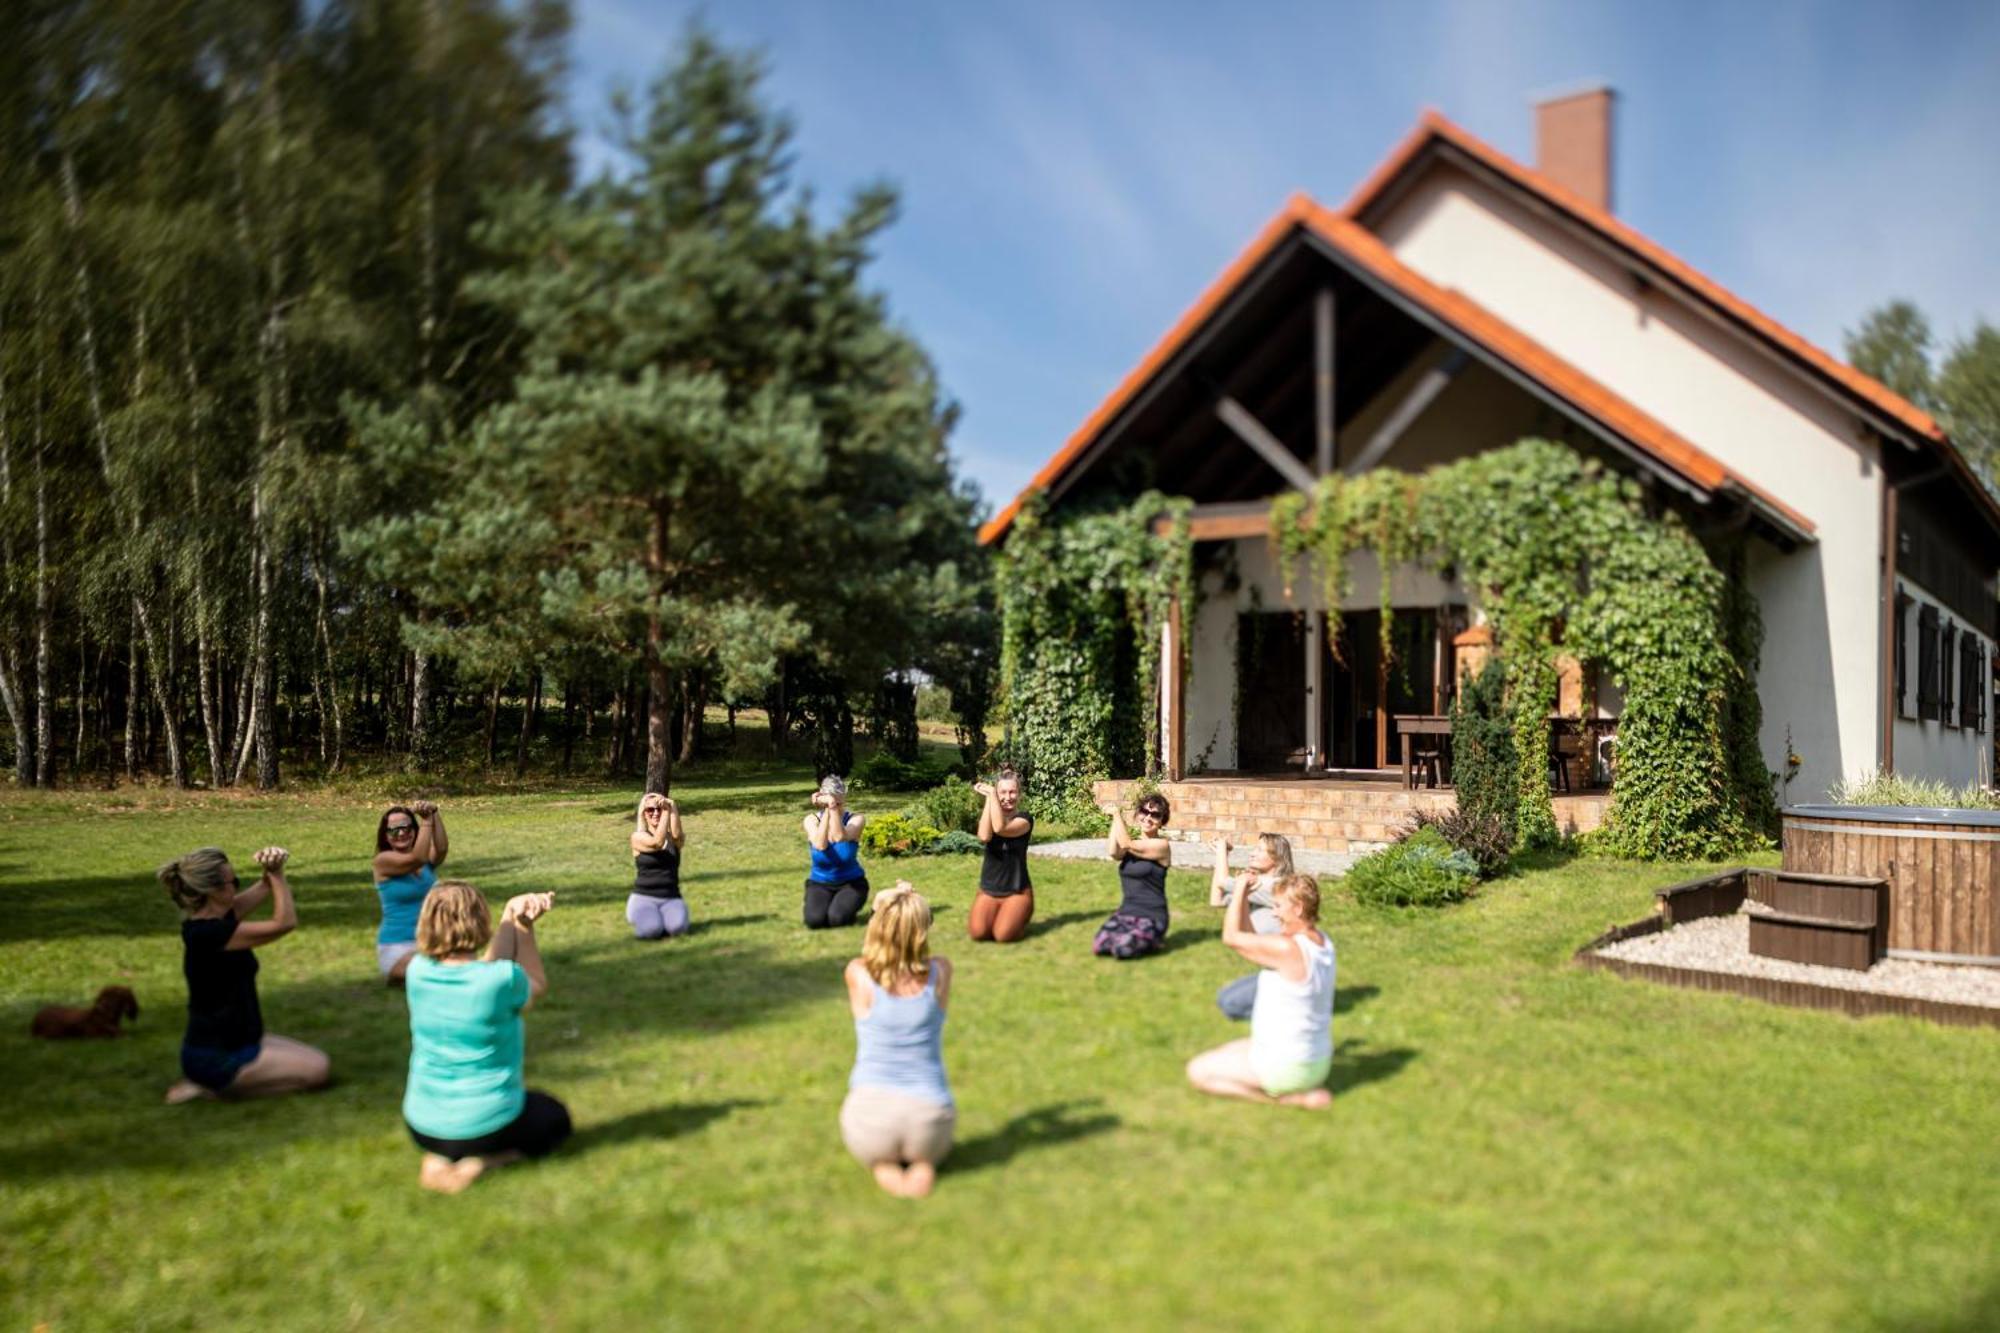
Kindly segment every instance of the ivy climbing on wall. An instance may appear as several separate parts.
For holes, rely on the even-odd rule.
[[[1598,842],[1616,855],[1678,859],[1720,856],[1758,841],[1766,825],[1771,795],[1755,750],[1755,625],[1715,562],[1674,514],[1649,514],[1638,487],[1561,445],[1533,438],[1434,469],[1419,477],[1387,470],[1324,478],[1314,495],[1290,494],[1273,502],[1272,541],[1288,574],[1302,556],[1312,556],[1328,607],[1339,607],[1352,553],[1371,548],[1385,570],[1417,559],[1455,572],[1486,613],[1507,678],[1508,704],[1518,758],[1519,840],[1527,847],[1557,840],[1547,768],[1547,719],[1557,700],[1557,651],[1602,664],[1625,687],[1612,804]]]
[[[1028,807],[1045,818],[1090,813],[1088,782],[1112,774],[1157,773],[1160,760],[1157,700],[1163,632],[1175,599],[1192,610],[1196,602],[1187,502],[1150,492],[1120,509],[1050,518],[1039,496],[1032,498],[1014,522],[996,566],[997,596],[1002,618],[1002,681],[1007,735],[1002,752],[1026,770]],[[1182,618],[1182,653],[1185,661],[1191,614]]]

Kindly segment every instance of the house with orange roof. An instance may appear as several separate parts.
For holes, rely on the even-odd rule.
[[[1757,675],[1766,766],[1795,774],[1782,797],[1799,803],[1877,768],[1957,783],[1990,779],[2000,506],[1929,415],[1722,287],[1618,219],[1612,208],[1614,95],[1597,87],[1537,104],[1537,165],[1520,164],[1437,113],[1429,113],[1337,210],[1295,195],[981,534],[1001,544],[1028,494],[1041,492],[1053,515],[1093,498],[1154,488],[1193,501],[1193,537],[1208,550],[1188,661],[1171,660],[1161,674],[1161,748],[1170,777],[1202,770],[1239,774],[1376,774],[1402,764],[1408,720],[1447,713],[1459,659],[1479,637],[1480,609],[1449,576],[1413,565],[1383,571],[1357,552],[1341,614],[1329,619],[1310,578],[1288,589],[1268,543],[1271,498],[1331,473],[1390,467],[1412,472],[1535,436],[1562,441],[1632,478],[1701,536],[1747,535],[1747,583],[1761,610],[1765,638]],[[1564,705],[1589,739],[1563,783],[1614,781],[1619,683],[1576,663],[1563,683]],[[1379,650],[1380,578],[1391,580],[1395,671]]]

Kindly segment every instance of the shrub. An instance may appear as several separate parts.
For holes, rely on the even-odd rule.
[[[905,816],[944,831],[962,831],[969,834],[976,830],[984,799],[966,782],[954,775],[921,795],[902,811]]]
[[[860,840],[863,852],[870,855],[896,856],[921,853],[944,837],[941,831],[900,814],[871,816],[863,827]]]
[[[1518,836],[1519,798],[1519,764],[1505,697],[1505,671],[1495,659],[1459,692],[1452,709],[1452,778],[1459,812],[1481,827],[1496,826],[1510,851]]]
[[[854,784],[870,790],[918,790],[937,784],[948,771],[921,761],[911,762],[900,759],[885,750],[879,750],[856,764],[849,778]]]
[[[1930,781],[1877,771],[1857,781],[1841,780],[1828,793],[1833,803],[1847,805],[1896,806],[1959,809],[2000,809],[2000,796],[1974,782],[1958,789],[1940,781]]]
[[[984,846],[973,833],[954,829],[946,831],[922,850],[925,855],[966,855],[983,853]]]
[[[1454,849],[1472,857],[1481,879],[1493,878],[1508,872],[1513,839],[1501,819],[1493,813],[1470,813],[1462,809],[1443,811],[1420,810],[1415,812],[1405,839],[1426,828],[1434,829]]]
[[[1454,849],[1434,827],[1418,828],[1405,839],[1358,861],[1348,872],[1344,881],[1360,903],[1373,906],[1440,906],[1470,898],[1478,883],[1478,866],[1470,854]]]

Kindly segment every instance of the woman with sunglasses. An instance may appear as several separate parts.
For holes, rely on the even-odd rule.
[[[1102,807],[1111,819],[1108,852],[1118,866],[1122,895],[1119,907],[1101,926],[1093,942],[1093,954],[1125,960],[1160,952],[1170,926],[1166,885],[1172,843],[1163,835],[1170,811],[1165,797],[1152,792],[1138,801],[1134,817],[1139,829],[1136,837],[1129,831],[1118,803],[1106,801]]]
[[[182,1078],[168,1090],[165,1100],[171,1105],[201,1098],[236,1098],[278,1095],[324,1087],[329,1078],[330,1062],[324,1052],[299,1041],[265,1032],[256,983],[259,966],[253,951],[288,935],[297,925],[296,906],[283,870],[289,855],[282,847],[265,847],[253,857],[264,872],[255,885],[244,891],[224,851],[204,846],[160,865],[155,874],[182,914],[183,968],[188,990],[188,1019],[181,1051]],[[268,899],[273,907],[269,918],[255,922],[243,919]]]
[[[635,880],[626,905],[626,917],[637,939],[648,940],[679,937],[689,932],[689,912],[680,888],[680,852],[685,843],[680,811],[672,798],[650,791],[642,797],[630,843],[635,863]]]
[[[410,806],[392,806],[378,823],[377,844],[372,870],[383,913],[377,939],[378,968],[388,985],[402,986],[409,963],[417,948],[417,923],[424,901],[437,881],[436,869],[445,862],[449,843],[437,804],[418,800]]]

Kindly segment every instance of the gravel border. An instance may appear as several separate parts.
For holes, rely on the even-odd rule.
[[[1706,918],[1608,945],[1594,951],[1597,955],[1632,962],[1801,983],[1836,989],[2000,1009],[2000,968],[1953,965],[1889,958],[1864,971],[1820,966],[1755,956],[1748,951],[1749,912]]]

